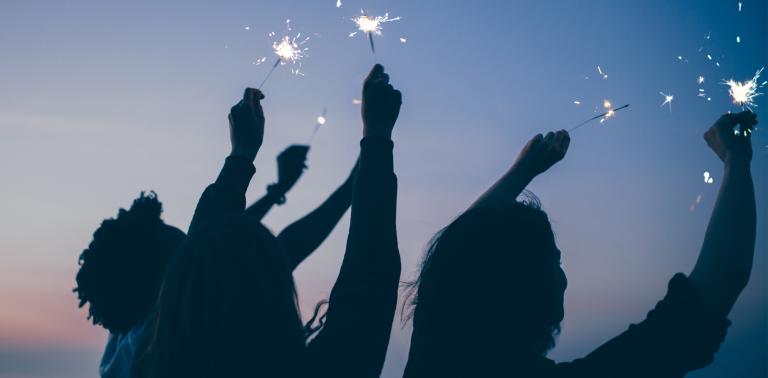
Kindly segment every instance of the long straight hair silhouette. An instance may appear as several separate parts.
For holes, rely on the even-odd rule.
[[[241,215],[208,224],[190,234],[169,268],[159,297],[153,335],[147,339],[145,351],[138,356],[134,370],[136,376],[156,378],[177,377],[232,377],[237,376],[292,377],[301,376],[305,349],[304,334],[296,303],[294,284],[283,253],[274,236],[255,220]]]
[[[516,203],[501,207],[487,207],[473,208],[462,214],[448,226],[436,234],[427,250],[418,279],[411,284],[410,316],[414,322],[410,354],[405,377],[477,376],[483,367],[496,374],[506,370],[493,365],[495,361],[508,361],[511,355],[541,356],[553,347],[563,316],[563,297],[567,282],[559,264],[560,252],[555,244],[554,237],[547,215],[539,208],[538,202]]]

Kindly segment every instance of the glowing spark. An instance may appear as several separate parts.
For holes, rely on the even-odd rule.
[[[709,33],[705,36],[705,39],[709,40],[710,38],[711,40],[711,32],[707,32]]]
[[[608,77],[607,73],[604,72],[598,64],[597,68],[598,72],[603,78],[603,79],[607,79]]]
[[[579,105],[582,103],[579,101],[573,101],[574,104]]]
[[[740,36],[737,36],[736,38],[736,42],[739,43],[741,42]]]
[[[683,57],[679,55],[677,58],[678,58],[678,60],[682,61],[683,59]]]
[[[250,30],[250,26],[246,26],[245,25],[244,30]]]
[[[342,2],[341,0],[337,0],[336,5],[337,8],[340,8],[342,6]]]
[[[674,99],[674,95],[672,95],[666,94],[662,92],[658,92],[665,98],[663,103],[659,106],[662,107],[667,104],[669,104],[670,111],[671,113],[672,107],[672,102]]]
[[[751,108],[758,106],[754,103],[755,98],[763,94],[757,90],[761,88],[766,84],[758,85],[757,82],[764,68],[760,68],[751,79],[744,82],[739,82],[732,79],[723,82],[724,84],[729,86],[729,94],[731,97],[734,104],[738,105],[751,110]]]
[[[362,104],[362,101],[359,99],[353,99],[351,104],[358,105]]]
[[[310,37],[301,38],[301,32],[293,36],[289,35],[292,30],[290,23],[291,21],[289,18],[286,22],[287,33],[285,35],[273,42],[273,52],[278,58],[261,84],[258,88],[260,89],[278,66],[289,64],[293,65],[291,72],[296,75],[304,75],[301,71],[301,60],[306,57],[306,53],[309,49],[302,46],[309,41]],[[276,36],[276,32],[272,32],[267,35],[270,37]],[[262,61],[256,64],[261,64],[266,58],[261,58]]]
[[[704,182],[708,184],[713,184],[714,181],[713,178],[708,171],[703,172]]]
[[[384,16],[368,16],[365,11],[361,10],[361,16],[351,19],[357,26],[358,30],[349,34],[349,37],[354,37],[359,32],[367,33],[372,52],[375,53],[375,48],[373,40],[374,35],[378,36],[382,35],[382,24],[389,22],[397,21],[401,19],[400,17],[389,18],[389,13],[385,13]]]
[[[627,104],[618,108],[612,109],[612,106],[609,100],[604,100],[604,107],[609,110],[603,113],[586,120],[579,124],[569,129],[568,128],[568,132],[572,132],[581,127],[596,119],[600,119],[600,123],[602,123],[607,119],[614,116],[617,111],[627,108],[631,105]]]
[[[407,41],[407,39],[405,38],[401,38],[403,37],[399,38],[400,42],[402,43],[406,43]]]
[[[712,56],[709,54],[707,54],[707,56],[708,60],[712,60]]]
[[[741,12],[742,10],[743,3],[740,0],[738,3],[738,11]]]
[[[705,78],[703,76],[699,76],[697,80],[698,84],[703,84],[705,82]]]
[[[697,194],[696,200],[696,204],[700,204],[702,200],[702,196],[700,193],[698,196]]]
[[[322,113],[321,115],[317,117],[317,121],[314,129],[309,140],[308,145],[311,145],[320,127],[325,124],[327,120],[326,119],[327,108],[324,108]]]

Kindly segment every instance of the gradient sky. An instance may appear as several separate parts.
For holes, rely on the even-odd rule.
[[[280,67],[265,86],[268,129],[248,198],[254,201],[275,178],[275,156],[287,145],[308,140],[316,116],[327,106],[329,122],[317,136],[309,158],[309,169],[282,207],[274,209],[265,222],[277,231],[313,208],[345,178],[356,157],[360,135],[359,109],[351,100],[359,97],[362,79],[375,61],[363,37],[347,38],[359,8],[403,17],[402,21],[385,25],[384,37],[377,39],[377,57],[404,94],[404,106],[395,133],[399,188],[398,225],[404,280],[413,278],[426,241],[485,190],[511,163],[521,147],[534,133],[568,127],[590,117],[604,98],[633,105],[602,126],[596,123],[575,132],[567,159],[531,185],[552,220],[569,280],[562,336],[551,357],[560,361],[580,357],[643,317],[665,293],[667,281],[676,271],[689,272],[695,261],[722,174],[721,164],[705,145],[701,135],[721,113],[738,110],[729,100],[722,78],[746,79],[768,62],[768,2],[745,0],[742,14],[734,1],[481,1],[345,0],[338,10],[334,0],[128,2],[3,0],[0,4],[0,240],[0,377],[94,377],[106,333],[89,325],[72,292],[77,258],[101,220],[128,206],[141,190],[155,189],[164,203],[166,222],[186,229],[200,193],[214,178],[228,151],[227,112],[246,86],[259,85],[270,65],[253,66],[253,60],[270,54],[269,31],[283,32],[285,18],[293,19],[294,30],[312,34],[301,78]],[[758,203],[758,240],[753,278],[729,318],[734,322],[714,364],[690,377],[768,377],[768,135],[760,129],[754,135],[754,172]],[[297,283],[303,312],[328,295],[342,258],[348,221],[346,216],[329,240],[297,270]],[[396,323],[383,377],[399,377],[407,357],[410,328]],[[661,106],[660,91],[676,96],[671,109]],[[696,96],[700,74],[711,102]],[[711,171],[715,185],[705,185],[702,173]],[[599,78],[597,64],[610,76]],[[689,211],[698,194],[702,204]],[[758,111],[768,104],[763,96]]]

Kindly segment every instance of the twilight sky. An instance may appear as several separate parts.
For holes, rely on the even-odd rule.
[[[251,62],[271,53],[270,31],[282,32],[289,17],[295,30],[312,35],[300,78],[280,66],[266,85],[267,132],[248,199],[254,201],[275,178],[275,156],[289,144],[307,142],[317,115],[326,107],[328,122],[315,139],[307,171],[282,207],[274,209],[264,223],[277,231],[313,208],[345,178],[356,156],[360,134],[359,107],[351,102],[359,96],[362,79],[376,60],[385,65],[405,99],[395,135],[399,190],[398,225],[404,280],[412,279],[428,238],[460,212],[510,165],[521,146],[535,133],[572,126],[593,115],[604,99],[632,106],[604,124],[594,123],[575,132],[567,159],[531,185],[552,220],[569,279],[563,332],[551,357],[563,361],[582,356],[643,317],[663,295],[674,272],[689,272],[695,261],[722,174],[721,164],[705,145],[701,135],[722,112],[739,110],[730,101],[722,79],[746,80],[768,63],[768,1],[744,0],[741,14],[736,1],[528,1],[344,0],[337,10],[334,0],[190,1],[164,2],[141,0],[128,2],[3,0],[0,4],[0,356],[0,377],[94,377],[106,333],[89,325],[72,292],[77,257],[101,221],[128,206],[141,190],[156,190],[165,207],[164,220],[186,230],[199,194],[214,178],[229,149],[226,114],[246,86],[258,86],[271,64],[256,66]],[[767,377],[768,373],[768,135],[760,128],[754,135],[753,171],[758,199],[758,240],[753,278],[729,318],[734,322],[714,364],[690,377]],[[329,240],[299,268],[296,279],[304,313],[330,292],[342,257],[348,222],[346,216]],[[374,59],[363,37],[348,38],[360,8],[404,18],[386,25]],[[399,377],[407,357],[410,327],[395,325],[383,377]],[[670,112],[659,92],[675,95]],[[712,172],[714,184],[704,184],[703,171]],[[598,64],[609,77],[605,80],[596,72]],[[768,107],[765,96],[756,111]]]

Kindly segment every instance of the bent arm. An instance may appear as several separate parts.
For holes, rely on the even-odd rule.
[[[528,186],[535,176],[523,169],[513,166],[469,207],[469,208],[502,206],[504,205],[514,203],[523,190]]]
[[[276,192],[268,190],[266,194],[246,209],[246,215],[260,221],[262,220],[275,204],[277,204],[281,197]]]
[[[699,292],[702,298],[713,310],[724,316],[729,313],[749,279],[752,267],[756,233],[756,215],[755,196],[749,161],[745,162],[726,163],[724,176],[718,196],[706,233],[703,245],[696,264],[690,275],[690,280]]]
[[[289,268],[293,270],[312,253],[317,249],[333,230],[350,206],[352,200],[354,170],[351,176],[338,188],[316,209],[297,221],[286,227],[277,237],[288,256]]]

